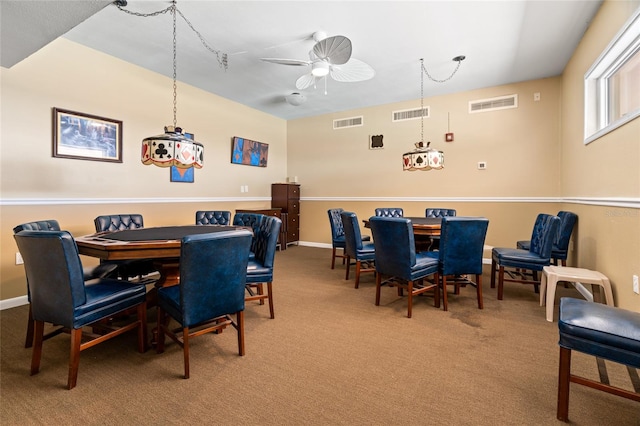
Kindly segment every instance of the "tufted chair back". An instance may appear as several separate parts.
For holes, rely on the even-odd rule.
[[[375,211],[375,216],[386,217],[403,217],[403,209],[401,208],[376,208]]]
[[[555,240],[560,219],[556,216],[545,214],[539,214],[534,224],[529,252],[535,254],[541,258],[549,260],[551,256],[551,252],[553,247],[553,241]]]
[[[341,208],[334,209],[329,209],[328,212],[332,236],[332,242],[335,246],[336,240],[338,240],[343,244],[339,246],[344,248],[344,230],[342,222],[341,214],[344,210]]]
[[[256,237],[258,233],[260,227],[263,221],[266,216],[262,214],[254,213],[235,213],[233,220],[233,225],[240,226],[251,227],[253,231],[254,235],[251,246],[250,251],[251,253],[255,253],[256,247]]]
[[[61,229],[57,220],[43,220],[41,221],[37,221],[25,223],[19,225],[13,228],[14,235],[21,231],[26,230],[37,230],[56,231],[60,231]]]
[[[119,214],[117,215],[104,215],[96,217],[94,221],[96,232],[111,231],[142,228],[144,227],[142,214]]]
[[[231,211],[197,211],[195,215],[195,225],[229,225],[231,221]]]
[[[456,216],[456,210],[454,209],[436,208],[427,208],[425,212],[425,216],[428,217],[436,217]]]
[[[255,236],[255,255],[256,261],[261,262],[264,267],[273,268],[279,233],[282,223],[279,218],[272,216],[265,216],[261,223]]]

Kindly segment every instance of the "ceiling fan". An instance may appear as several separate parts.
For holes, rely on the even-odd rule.
[[[346,37],[338,35],[338,36],[327,37],[325,33],[319,31],[313,34],[313,38],[316,43],[309,53],[309,60],[284,59],[276,58],[260,58],[264,61],[283,65],[296,66],[311,66],[311,71],[297,79],[296,88],[302,90],[313,86],[320,79],[329,76],[336,81],[343,82],[355,82],[368,80],[374,77],[375,71],[366,63],[351,57],[352,49],[351,41]]]

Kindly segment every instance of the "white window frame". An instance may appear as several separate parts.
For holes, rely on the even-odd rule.
[[[585,104],[584,117],[584,145],[588,144],[632,120],[640,116],[640,108],[633,111],[615,120],[611,121],[609,117],[609,102],[611,98],[609,94],[609,79],[624,65],[636,55],[640,55],[640,9],[639,7],[586,73],[584,79]]]

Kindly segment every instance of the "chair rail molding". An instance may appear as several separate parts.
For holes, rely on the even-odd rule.
[[[410,203],[437,202],[482,203],[567,203],[640,209],[640,198],[628,197],[301,197],[300,201],[329,201],[358,202],[406,202]],[[126,204],[183,203],[224,202],[271,202],[271,197],[213,197],[175,198],[163,197],[149,198],[17,198],[0,198],[0,206],[60,205]]]

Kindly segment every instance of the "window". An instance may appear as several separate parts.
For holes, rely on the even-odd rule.
[[[640,9],[638,9],[585,75],[585,128],[584,143],[587,144],[632,120],[640,115]]]

